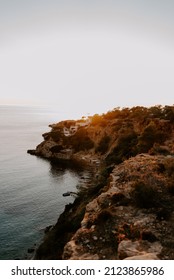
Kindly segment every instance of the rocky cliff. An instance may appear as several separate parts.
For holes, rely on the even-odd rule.
[[[39,247],[36,253],[36,259],[174,259],[174,153],[174,106],[155,106],[150,108],[138,107],[121,109],[117,108],[101,116],[95,115],[85,120],[71,121],[65,121],[52,125],[50,132],[43,134],[44,141],[33,150],[27,151],[32,154],[54,160],[68,160],[82,162],[91,166],[93,170],[93,175],[90,183],[87,187],[80,190],[73,204],[67,205],[64,212],[60,216],[57,223],[46,234],[43,242]]]

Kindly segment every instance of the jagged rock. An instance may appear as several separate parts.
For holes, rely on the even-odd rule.
[[[160,243],[159,242],[151,243],[147,241],[138,240],[136,241],[128,240],[124,240],[120,242],[118,248],[118,255],[119,259],[124,259],[130,257],[136,256],[136,257],[140,255],[144,255],[148,253],[160,254],[162,249],[162,247]]]
[[[134,183],[143,178],[144,181],[149,183],[153,182],[153,186],[155,186],[158,193],[162,193],[167,185],[167,182],[163,174],[159,174],[157,170],[158,164],[164,161],[166,157],[160,156],[153,156],[142,154],[128,160],[114,168],[107,187],[101,194],[87,204],[85,214],[81,223],[81,228],[73,235],[74,252],[68,257],[77,259],[79,253],[79,258],[83,256],[89,250],[91,259],[97,252],[97,254],[101,260],[104,254],[109,259],[123,259],[131,257],[140,258],[147,258],[158,259],[163,249],[163,247],[161,243],[166,235],[167,221],[159,223],[156,208],[148,208],[138,207],[134,204],[130,203],[133,201]],[[122,179],[114,180],[116,175],[120,174]],[[101,236],[94,241],[93,236]],[[79,239],[84,240],[79,246]],[[128,203],[123,202],[126,198]],[[110,244],[111,240],[115,247]],[[167,194],[166,199],[170,199]],[[65,245],[65,251],[67,251],[67,247]],[[118,250],[116,245],[118,241]],[[92,234],[91,239],[88,237]],[[104,250],[102,249],[104,245]]]
[[[96,187],[92,193],[88,189],[91,185],[87,186],[85,195],[79,196],[76,204],[71,210],[67,212],[64,218],[69,221],[79,216],[77,228],[71,228],[71,223],[65,225],[65,232],[68,227],[68,232],[65,239],[67,243],[62,245],[61,251],[64,245],[63,259],[138,259],[150,259],[174,257],[174,254],[170,245],[173,241],[174,231],[174,217],[173,219],[174,205],[173,168],[174,164],[173,155],[167,156],[160,153],[159,145],[170,153],[174,153],[173,137],[174,133],[173,118],[167,126],[165,120],[152,118],[154,123],[151,138],[147,137],[147,142],[157,138],[155,128],[158,128],[158,133],[164,132],[164,138],[168,135],[167,141],[161,139],[156,147],[150,142],[149,154],[145,153],[134,156],[140,148],[135,142],[142,139],[143,133],[150,123],[150,119],[144,118],[139,122],[139,117],[131,119],[134,139],[133,144],[129,146],[131,132],[129,135],[130,125],[130,119],[127,114],[126,120],[121,114],[121,118],[105,119],[102,115],[101,122],[93,123],[86,128],[80,129],[80,133],[90,137],[95,144],[93,148],[86,151],[82,149],[76,152],[72,143],[72,138],[62,137],[63,130],[67,125],[66,121],[59,124],[53,125],[51,133],[43,135],[45,139],[32,153],[47,158],[68,158],[68,154],[71,150],[73,158],[92,164],[95,171],[95,176],[91,180]],[[102,149],[94,150],[101,143],[101,139],[106,134],[111,138],[108,147],[104,145],[103,149],[108,151],[102,153],[96,152]],[[75,138],[76,149],[81,136]],[[53,229],[57,233],[58,224]],[[106,168],[102,174],[101,166]],[[101,182],[100,177],[105,179]],[[170,194],[169,191],[169,181],[170,183]],[[107,173],[107,178],[103,174]],[[119,116],[120,111],[116,112]],[[147,143],[138,143],[143,145]]]
[[[96,254],[84,253],[83,251],[83,247],[78,245],[76,245],[74,240],[72,240],[66,244],[64,250],[62,258],[64,260],[68,259],[69,260],[99,260],[99,256]]]
[[[31,150],[27,150],[27,153],[31,155],[36,155],[36,150],[32,149]]]

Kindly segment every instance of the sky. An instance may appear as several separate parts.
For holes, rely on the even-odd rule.
[[[164,105],[172,105],[174,89],[174,0],[87,0],[0,0],[0,104],[19,105],[34,105],[55,107],[62,111],[83,115],[98,113],[103,113],[116,107],[151,106],[159,104]]]

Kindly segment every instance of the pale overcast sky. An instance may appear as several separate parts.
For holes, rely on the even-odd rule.
[[[173,104],[174,88],[174,0],[99,0],[75,0],[4,0],[0,1],[0,104],[19,104],[55,106],[62,111],[75,111],[82,115],[89,113],[102,113],[119,106],[123,107],[141,105],[148,106],[158,104]]]

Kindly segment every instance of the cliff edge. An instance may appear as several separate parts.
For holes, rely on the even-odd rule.
[[[51,131],[42,135],[45,140],[34,149],[27,152],[52,160],[82,162],[92,167],[93,173],[89,186],[81,189],[73,204],[67,205],[64,212],[60,216],[56,224],[46,234],[43,242],[37,250],[35,258],[40,259],[174,259],[174,168],[174,106],[157,106],[146,108],[138,106],[133,108],[115,109],[100,116],[96,115],[76,121],[70,120],[51,125]]]

